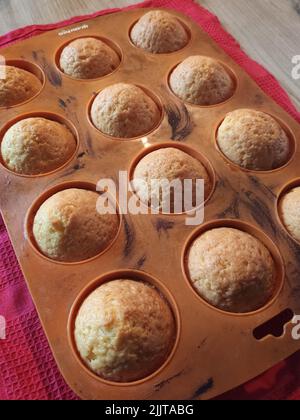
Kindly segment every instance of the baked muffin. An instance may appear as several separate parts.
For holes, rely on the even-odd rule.
[[[229,160],[245,169],[260,171],[266,171],[275,169],[285,164],[289,158],[290,150],[289,140],[287,135],[284,130],[274,118],[267,114],[259,111],[248,109],[239,109],[228,114],[218,130],[217,138],[220,149]]]
[[[132,41],[136,46],[149,52],[158,54],[163,53],[169,53],[177,51],[181,49],[187,45],[189,38],[185,29],[178,19],[174,17],[166,11],[158,10],[160,11],[151,11],[145,14],[136,24],[132,29],[131,36]]]
[[[275,264],[269,250],[259,241],[247,233],[231,228],[217,228],[204,233],[194,241],[188,255],[188,267],[190,279],[197,292],[210,304],[222,310],[234,313],[248,313],[259,309],[265,305],[274,295],[276,288]]]
[[[288,231],[296,240],[300,242],[300,187],[296,187],[283,196],[279,204],[280,208],[279,209],[282,220],[285,226]]]
[[[119,228],[119,219],[118,215],[105,214],[105,215],[98,213],[96,207],[99,196],[96,192],[74,188],[62,191],[57,193],[44,202],[38,210],[34,219],[33,232],[36,243],[41,252],[46,256],[54,260],[65,262],[79,262],[83,260],[89,259],[97,255],[107,248],[116,236]]]
[[[32,98],[37,94],[38,94],[42,87],[40,80],[36,76],[29,72],[19,68],[11,66],[6,66],[0,65],[0,73],[5,75],[5,77],[0,79],[0,107],[8,107],[20,104]]]
[[[66,74],[77,79],[93,79],[102,77],[113,72],[117,68],[120,63],[120,59],[118,55],[114,50],[101,40],[94,38],[80,38],[67,45],[62,51],[60,59],[60,69]]]
[[[178,65],[172,73],[170,77],[170,86],[175,95],[184,101],[195,105],[206,106],[216,105],[227,100],[233,95],[235,87],[234,82],[223,65],[214,59],[202,56],[191,56]]]
[[[76,147],[76,141],[71,131],[64,125],[54,121],[43,118],[36,117],[22,120],[13,125],[4,135],[1,145],[1,152],[3,161],[8,169],[20,174],[27,175],[37,175],[50,172],[64,165],[71,157],[75,153]]]
[[[122,83],[118,83],[107,88],[100,92],[93,103],[91,111],[91,116],[93,124],[102,132],[108,135],[121,138],[131,138],[144,135],[151,131],[158,123],[160,119],[160,112],[155,102],[140,88],[134,85]]]
[[[201,162],[197,160],[188,154],[176,148],[162,148],[146,155],[137,165],[134,172],[133,183],[136,193],[145,204],[150,205],[161,210],[168,209],[169,204],[171,213],[176,212],[175,197],[174,190],[171,188],[171,195],[168,186],[162,188],[162,193],[160,190],[154,191],[152,187],[154,181],[168,180],[170,182],[177,180],[181,181],[180,184],[183,187],[184,180],[193,180],[193,186],[192,195],[193,201],[190,207],[184,209],[184,199],[178,203],[183,210],[188,211],[192,209],[196,204],[196,179],[204,180],[205,190],[205,196],[208,196],[211,188],[211,184],[209,176],[206,169]],[[149,200],[148,193],[151,191],[152,200]],[[158,205],[154,206],[154,200]]]
[[[131,280],[114,280],[99,287],[85,300],[78,313],[75,325],[75,339],[78,350],[83,360],[89,368],[99,376],[107,380],[118,382],[130,382],[144,378],[156,371],[167,359],[174,343],[175,333],[175,324],[172,312],[167,303],[154,288],[146,284]]]

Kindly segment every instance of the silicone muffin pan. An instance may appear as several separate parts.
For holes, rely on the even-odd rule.
[[[244,71],[217,46],[198,26],[183,15],[170,11],[184,26],[189,36],[188,46],[174,53],[153,55],[135,47],[130,40],[130,31],[134,23],[149,10],[141,9],[108,15],[91,20],[78,33],[76,24],[63,31],[52,31],[5,48],[0,51],[10,64],[32,71],[42,82],[42,91],[31,100],[18,106],[0,110],[0,141],[13,123],[28,116],[43,116],[66,124],[75,135],[78,145],[77,153],[64,167],[43,176],[20,176],[10,171],[0,161],[0,189],[1,211],[26,280],[57,363],[68,384],[82,399],[210,399],[249,380],[300,349],[300,342],[292,339],[292,314],[300,314],[300,246],[287,232],[280,219],[278,203],[282,194],[300,183],[299,150],[300,126],[258,87]],[[128,171],[131,177],[135,166],[146,152],[170,145],[190,153],[205,165],[212,181],[213,188],[205,206],[205,223],[199,227],[185,226],[186,215],[120,215],[120,228],[117,236],[105,252],[88,261],[66,264],[48,259],[39,252],[32,236],[33,218],[40,205],[54,193],[68,188],[79,187],[95,190],[98,180],[104,178],[118,179],[119,171]],[[172,352],[163,366],[149,377],[133,383],[113,383],[96,376],[81,361],[74,343],[74,321],[79,307],[86,296],[103,282],[120,278],[131,278],[153,284],[166,298],[173,311],[177,329]],[[271,252],[276,266],[278,283],[275,297],[264,307],[256,312],[241,315],[222,312],[202,300],[191,285],[186,268],[187,248],[199,234],[211,228],[223,226],[235,227],[250,233],[262,241]],[[217,147],[216,132],[227,113],[239,108],[250,108],[263,111],[275,117],[286,131],[290,139],[291,155],[286,165],[274,171],[260,172],[244,170],[228,161]],[[91,105],[96,93],[117,82],[132,83],[143,88],[156,102],[161,112],[160,125],[141,138],[124,140],[104,135],[92,125],[90,115]],[[171,71],[187,57],[198,54],[214,58],[225,64],[235,84],[235,94],[226,102],[213,106],[195,106],[181,101],[172,92],[168,84]],[[59,66],[59,56],[63,47],[75,39],[88,36],[104,39],[120,56],[120,65],[112,74],[94,80],[75,80],[63,74]],[[274,324],[284,320],[276,329],[280,332],[273,335]],[[262,325],[267,333],[261,333]]]

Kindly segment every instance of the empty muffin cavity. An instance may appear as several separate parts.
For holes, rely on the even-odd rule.
[[[112,43],[106,39],[95,37],[83,37],[74,40],[66,44],[60,48],[56,56],[56,62],[60,70],[67,75],[75,79],[84,79],[88,80],[100,78],[110,74],[118,68],[120,64],[122,55],[119,49]]]
[[[91,104],[90,115],[93,125],[104,134],[112,137],[119,138],[128,139],[141,137],[153,131],[160,124],[162,117],[162,109],[157,98],[150,94],[145,89],[135,85],[122,83],[119,83],[106,88],[98,94]]]
[[[1,149],[1,159],[4,166],[17,174],[25,176],[39,176],[48,174],[63,167],[74,155],[77,149],[78,143],[78,135],[74,126],[68,121],[58,115],[47,113],[31,114],[24,115],[10,122],[2,128],[0,133]]]
[[[142,16],[138,22],[136,22],[131,30],[130,36],[131,40],[135,46],[153,54],[165,54],[175,52],[182,49],[188,44],[190,37],[189,31],[181,21],[171,14],[162,10],[158,10],[156,11],[151,11]]]
[[[243,169],[257,171],[270,171],[280,168],[289,162],[293,155],[295,150],[295,142],[292,133],[276,119],[269,114],[251,109],[238,109],[228,114],[219,126],[217,133],[217,145],[226,158]]]
[[[191,56],[178,65],[171,73],[169,77],[169,85],[174,94],[182,100],[193,105],[204,106],[210,106],[217,105],[226,101],[233,96],[236,88],[236,80],[231,70],[221,63],[211,58],[203,56]]]

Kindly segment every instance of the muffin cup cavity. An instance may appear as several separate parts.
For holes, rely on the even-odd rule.
[[[105,253],[109,251],[116,241],[119,236],[122,226],[122,217],[119,211],[118,203],[116,203],[117,207],[119,223],[119,227],[117,232],[115,236],[111,241],[109,245],[97,255],[89,259],[76,262],[68,262],[52,259],[43,254],[38,245],[36,241],[34,236],[33,231],[34,220],[37,213],[41,206],[50,198],[54,195],[60,192],[73,188],[86,190],[94,192],[97,192],[96,185],[90,182],[80,181],[71,181],[59,184],[40,195],[32,205],[28,211],[26,216],[25,225],[25,236],[29,243],[31,247],[38,256],[45,260],[54,264],[69,266],[73,266],[85,264],[95,260]]]
[[[79,294],[72,306],[69,316],[67,330],[69,344],[73,355],[78,363],[85,372],[88,375],[94,379],[107,385],[121,387],[138,386],[150,380],[163,371],[172,360],[176,352],[180,338],[181,330],[181,323],[180,314],[175,299],[165,285],[154,277],[144,272],[126,269],[124,270],[113,271],[103,275],[97,279],[89,283]],[[131,382],[116,382],[107,380],[96,374],[85,364],[78,351],[75,339],[75,324],[78,313],[85,299],[99,287],[103,284],[122,279],[131,280],[144,283],[153,287],[157,290],[162,298],[169,306],[173,315],[175,326],[175,332],[172,346],[170,346],[169,354],[160,368],[148,376],[139,380]]]
[[[10,121],[0,128],[0,165],[2,165],[5,170],[16,176],[30,179],[31,178],[39,178],[49,176],[56,173],[60,171],[69,165],[76,156],[78,152],[80,144],[79,134],[77,129],[71,121],[60,115],[49,112],[31,112],[33,113],[22,114]],[[67,159],[65,163],[56,169],[50,172],[43,173],[35,175],[29,175],[23,174],[13,171],[7,167],[3,159],[1,152],[1,144],[6,133],[10,128],[21,121],[31,118],[42,118],[59,123],[67,127],[73,135],[76,143],[76,147],[74,152],[72,156]]]
[[[223,119],[217,123],[214,132],[214,140],[215,146],[217,150],[222,157],[227,163],[233,167],[237,168],[247,173],[264,174],[269,174],[276,173],[284,169],[289,166],[292,162],[295,156],[297,149],[297,143],[296,138],[293,132],[286,123],[285,123],[279,118],[269,113],[262,110],[264,112],[268,115],[272,117],[282,128],[286,134],[289,140],[289,155],[287,160],[285,164],[277,168],[267,171],[263,170],[261,171],[244,168],[230,160],[222,151],[219,145],[218,140],[218,135],[219,129],[226,117],[221,118]]]
[[[54,56],[54,60],[56,67],[61,74],[66,77],[76,82],[94,82],[98,80],[101,80],[107,77],[111,76],[118,71],[123,62],[124,57],[121,49],[119,45],[118,45],[113,41],[104,37],[94,35],[86,35],[70,39],[59,47],[56,51]],[[103,76],[95,78],[89,79],[82,79],[73,77],[67,74],[61,69],[60,62],[61,55],[64,49],[74,41],[82,39],[86,39],[87,38],[92,38],[101,41],[109,47],[118,55],[119,59],[119,65],[111,72]]]
[[[142,159],[149,154],[160,149],[171,148],[177,149],[187,154],[192,157],[198,161],[203,165],[206,170],[211,183],[210,188],[209,194],[205,197],[205,202],[199,206],[201,207],[206,205],[212,197],[215,191],[216,185],[216,173],[213,166],[209,160],[202,154],[193,148],[184,144],[168,141],[162,143],[156,144],[146,148],[136,156],[131,163],[129,169],[129,182],[132,182],[134,178],[134,173],[137,166]],[[159,214],[165,215],[169,215],[176,216],[185,215],[190,213],[190,211],[186,212],[178,213],[165,213],[160,210]],[[150,208],[147,203],[141,202],[141,205],[148,208],[150,211]]]
[[[251,224],[242,221],[227,219],[214,221],[206,223],[192,233],[184,245],[182,256],[182,268],[186,282],[187,282],[191,290],[197,297],[200,301],[211,309],[223,315],[238,317],[253,316],[266,310],[275,303],[282,291],[285,280],[285,267],[283,259],[279,250],[275,244],[263,231]],[[258,240],[267,248],[271,255],[275,265],[276,278],[275,280],[276,286],[273,296],[267,304],[257,310],[252,312],[238,313],[226,311],[218,308],[214,306],[201,296],[193,285],[189,275],[188,262],[188,258],[190,250],[195,240],[207,232],[218,228],[232,228],[249,234]]]
[[[235,71],[225,63],[219,60],[214,60],[222,66],[230,77],[233,83],[233,91],[231,95],[225,100],[221,102],[211,105],[200,105],[189,102],[182,99],[178,96],[176,94],[173,90],[171,86],[170,81],[171,76],[174,71],[183,61],[179,62],[170,69],[166,77],[166,82],[168,89],[172,96],[176,97],[178,101],[179,100],[189,106],[200,109],[207,109],[219,107],[224,105],[228,103],[234,99],[238,90],[239,86],[239,80],[237,75]],[[207,58],[212,58],[207,56],[201,56]]]
[[[165,116],[163,104],[159,96],[158,96],[146,87],[138,84],[134,86],[136,86],[144,91],[147,96],[154,101],[158,109],[160,116],[159,120],[157,122],[151,130],[151,131],[144,133],[137,137],[128,138],[120,137],[115,137],[105,133],[100,130],[94,125],[91,114],[92,107],[94,102],[96,98],[102,91],[97,92],[91,99],[88,104],[87,109],[88,121],[94,130],[99,134],[99,133],[103,136],[112,140],[120,141],[124,142],[133,141],[141,141],[145,137],[149,136],[153,133],[158,130],[162,123]]]
[[[130,26],[128,32],[128,39],[130,44],[141,52],[152,56],[162,57],[167,56],[171,56],[180,53],[189,48],[193,38],[193,35],[191,30],[186,23],[181,20],[180,18],[176,17],[175,17],[179,24],[182,26],[185,31],[187,35],[188,41],[186,45],[184,47],[172,52],[166,53],[153,53],[149,51],[143,49],[137,46],[132,40],[132,35],[131,37],[132,31],[133,29],[140,19],[136,19]]]
[[[40,95],[45,86],[46,80],[45,74],[41,67],[36,64],[26,60],[16,59],[10,59],[5,61],[5,65],[17,68],[26,71],[31,74],[35,76],[40,82],[41,86],[38,92],[30,98],[26,100],[14,105],[10,105],[6,107],[0,106],[0,110],[20,107],[32,101]]]

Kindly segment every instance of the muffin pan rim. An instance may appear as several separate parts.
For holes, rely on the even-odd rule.
[[[11,174],[18,177],[30,179],[36,179],[41,178],[48,177],[57,173],[65,169],[75,159],[78,154],[80,147],[80,136],[77,128],[71,120],[60,114],[49,111],[38,111],[34,112],[23,113],[17,116],[10,120],[5,124],[0,127],[0,164],[2,168]],[[62,165],[55,169],[49,172],[33,175],[29,175],[16,172],[10,169],[6,166],[2,156],[1,147],[2,142],[4,137],[8,130],[18,123],[29,118],[42,118],[59,123],[67,127],[72,133],[74,137],[76,143],[76,147],[74,152],[70,158]]]
[[[80,365],[84,372],[98,382],[111,386],[124,388],[137,386],[148,382],[162,372],[172,361],[177,351],[181,335],[181,314],[176,300],[169,288],[154,276],[145,271],[126,268],[128,269],[117,269],[103,274],[86,284],[77,295],[69,311],[67,326],[67,333],[69,346],[76,363]],[[76,346],[75,333],[75,326],[76,318],[80,309],[86,298],[103,284],[122,279],[127,280],[131,280],[147,284],[157,290],[160,296],[168,305],[172,313],[175,325],[175,332],[173,342],[170,346],[169,353],[162,365],[152,373],[144,378],[130,382],[120,382],[107,380],[93,372],[83,361]]]
[[[286,280],[286,270],[285,263],[279,248],[271,238],[261,229],[252,224],[241,219],[229,219],[219,219],[210,221],[193,230],[184,244],[181,259],[181,265],[184,277],[194,295],[205,305],[212,310],[224,316],[228,316],[238,318],[254,317],[270,308],[278,299],[284,287]],[[189,251],[194,241],[205,233],[218,228],[232,228],[249,234],[262,243],[269,250],[275,265],[277,282],[276,291],[264,306],[254,311],[242,313],[231,312],[223,310],[209,303],[196,289],[193,285],[188,272],[188,266],[187,266]],[[270,250],[270,245],[274,249]]]
[[[29,208],[26,214],[24,223],[25,229],[24,235],[26,240],[37,256],[50,263],[62,266],[70,266],[68,267],[83,265],[93,262],[108,252],[115,244],[122,230],[123,224],[123,216],[120,211],[119,204],[116,200],[117,211],[117,215],[119,222],[119,226],[116,234],[107,247],[99,253],[91,258],[79,261],[70,262],[51,259],[52,258],[46,256],[39,248],[35,240],[33,233],[33,226],[35,217],[39,209],[46,201],[57,193],[73,188],[86,190],[94,192],[100,196],[101,192],[97,191],[96,184],[90,181],[75,180],[69,181],[61,182],[47,189],[36,198]]]
[[[95,82],[104,80],[106,78],[113,76],[116,72],[120,70],[121,66],[124,65],[124,54],[120,46],[114,41],[103,36],[97,35],[92,35],[88,34],[84,36],[84,35],[76,37],[67,41],[58,48],[56,50],[54,53],[53,60],[56,67],[59,72],[62,76],[67,78],[73,81],[83,83]],[[61,69],[60,64],[60,58],[64,48],[71,44],[73,42],[80,39],[85,39],[87,38],[93,38],[101,41],[113,50],[118,56],[120,61],[118,66],[111,72],[105,75],[96,78],[86,79],[76,78],[71,76],[67,74]]]

